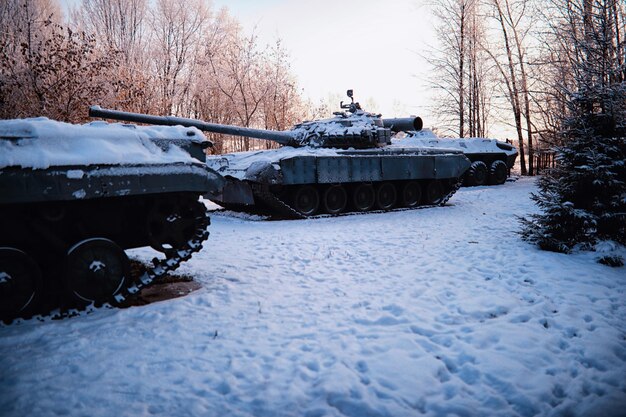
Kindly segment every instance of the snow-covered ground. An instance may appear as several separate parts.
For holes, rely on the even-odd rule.
[[[442,208],[308,220],[267,222],[215,215],[206,248],[180,269],[195,276],[205,287],[187,297],[125,310],[106,310],[62,321],[31,322],[0,328],[0,416],[310,416],[567,416],[613,416],[626,415],[626,268],[609,268],[593,261],[593,254],[565,255],[541,251],[519,239],[516,217],[537,210],[528,198],[534,187],[532,180],[524,179],[503,186],[463,188]],[[154,254],[142,248],[133,254],[147,259]]]

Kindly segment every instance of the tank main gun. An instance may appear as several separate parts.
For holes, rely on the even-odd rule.
[[[407,131],[420,131],[423,124],[421,118],[416,117],[389,119],[382,119],[380,114],[374,114],[363,111],[358,103],[354,102],[352,90],[348,90],[348,96],[352,99],[350,104],[340,103],[340,107],[348,112],[335,112],[334,117],[327,119],[303,122],[295,126],[290,130],[283,131],[259,129],[230,125],[211,123],[199,120],[170,116],[158,116],[105,109],[98,106],[92,106],[89,110],[89,116],[138,123],[143,123],[157,125],[180,125],[190,127],[195,127],[206,132],[253,138],[273,141],[285,146],[300,147],[309,146],[314,147],[348,149],[349,148],[362,149],[382,147],[391,143],[391,137],[394,132]]]
[[[195,127],[202,131],[221,134],[249,137],[258,139],[271,140],[279,143],[283,145],[292,145],[293,138],[288,132],[256,129],[236,126],[211,123],[199,120],[172,116],[158,116],[100,108],[100,106],[91,106],[89,109],[89,116],[136,123],[142,123],[156,125]]]

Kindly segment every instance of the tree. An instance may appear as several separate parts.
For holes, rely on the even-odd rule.
[[[263,52],[259,50],[255,34],[245,37],[241,36],[239,32],[233,32],[228,40],[220,51],[208,50],[205,56],[215,83],[220,92],[224,96],[235,115],[237,124],[248,128],[262,120],[262,104],[266,95],[270,94],[270,84],[264,81],[268,74],[263,66]],[[250,150],[250,138],[240,138],[240,150]]]
[[[566,252],[576,249],[598,249],[601,243],[612,242],[626,246],[626,142],[626,87],[623,56],[625,46],[618,35],[624,30],[623,5],[619,13],[615,13],[615,0],[568,0],[558,11],[560,19],[553,35],[563,43],[571,45],[571,53],[568,57],[568,64],[572,75],[574,88],[566,91],[567,111],[562,117],[564,145],[558,148],[557,166],[539,179],[539,192],[531,197],[544,212],[521,220],[524,227],[521,235],[527,240],[537,244],[543,249]],[[611,254],[600,257],[599,261],[611,265],[622,265],[623,259]],[[565,89],[567,85],[555,86]]]
[[[492,17],[495,21],[499,29],[501,47],[495,45],[485,46],[486,50],[491,57],[499,72],[502,80],[505,94],[511,107],[513,118],[518,140],[521,175],[534,175],[533,162],[533,146],[529,83],[527,71],[527,52],[526,41],[530,28],[527,15],[529,8],[529,0],[490,0],[492,11]],[[525,147],[523,133],[523,117],[526,121],[527,142]],[[504,58],[499,54],[494,51],[503,50]],[[526,167],[526,159],[528,159],[528,171]]]
[[[44,19],[43,11],[48,9],[36,9],[41,5],[35,2],[24,1],[19,4],[17,12],[18,19],[13,21],[13,34],[0,44],[0,117],[22,117],[45,116],[63,121],[76,122],[84,120],[86,116],[88,105],[95,101],[103,103],[110,102],[110,91],[113,85],[109,76],[118,63],[116,53],[103,54],[97,48],[95,38],[72,30],[53,22],[51,16]]]
[[[111,50],[121,51],[125,65],[144,61],[146,54],[147,36],[145,24],[147,13],[147,0],[83,0],[72,19],[86,32],[95,35],[100,44]]]
[[[295,78],[290,70],[289,61],[289,55],[282,46],[281,41],[277,40],[265,58],[263,63],[266,76],[263,81],[267,84],[267,88],[268,94],[265,95],[262,103],[263,125],[264,129],[285,130],[297,123],[302,121],[305,111],[304,106],[297,89],[297,84]],[[275,142],[266,141],[265,146],[268,149],[278,147]]]
[[[154,72],[160,100],[158,111],[163,114],[170,114],[189,115],[190,110],[187,104],[190,102],[191,88],[195,74],[197,61],[202,49],[202,40],[211,14],[202,0],[197,0],[182,2],[171,0],[156,0],[154,7],[151,11],[151,24],[153,31],[151,58],[151,65]]]
[[[148,4],[146,0],[82,0],[78,8],[71,14],[73,23],[82,31],[93,34],[97,40],[100,49],[104,51],[117,51],[119,62],[118,70],[115,74],[114,93],[116,107],[122,110],[138,112],[154,112],[155,93],[154,82],[155,77],[150,73],[148,64],[150,37],[150,32],[147,27]]]
[[[486,55],[483,48],[485,32],[480,16],[481,5],[479,0],[437,0],[434,12],[438,20],[436,28],[440,49],[432,53],[433,75],[431,83],[440,93],[435,106],[436,113],[442,118],[440,122],[445,130],[460,137],[470,136],[475,137],[487,136],[491,97],[491,77]]]

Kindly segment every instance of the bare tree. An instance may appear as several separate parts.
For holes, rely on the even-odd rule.
[[[204,49],[201,53],[195,73],[191,106],[194,117],[210,121],[214,123],[231,124],[239,123],[236,117],[234,108],[237,104],[223,94],[220,87],[221,72],[215,72],[207,55],[212,57],[222,54],[228,43],[233,41],[240,30],[239,24],[233,17],[229,15],[226,9],[221,9],[210,22],[207,30],[203,39]],[[224,135],[208,133],[208,137],[215,143],[212,152],[221,153],[234,149],[229,145],[232,139],[226,141]]]
[[[435,15],[438,19],[437,32],[440,48],[432,54],[431,61],[434,67],[431,83],[441,93],[436,103],[435,111],[440,117],[444,129],[456,133],[459,137],[470,136],[483,136],[487,134],[491,92],[489,68],[483,47],[485,33],[480,17],[481,5],[478,0],[438,0],[434,9]]]
[[[101,49],[119,53],[122,57],[114,86],[117,107],[126,110],[145,112],[149,112],[153,110],[155,98],[154,77],[150,72],[147,61],[149,57],[149,31],[147,27],[147,19],[148,7],[147,0],[82,0],[78,8],[74,10],[71,17],[74,24],[81,30],[95,35]]]
[[[530,103],[531,103],[527,72],[527,40],[530,27],[527,15],[530,9],[528,0],[489,0],[492,7],[492,16],[499,28],[500,40],[504,50],[504,57],[495,51],[499,50],[498,44],[486,46],[486,50],[492,58],[504,82],[505,92],[512,110],[515,128],[517,132],[521,171],[522,175],[534,174],[532,158],[533,145],[532,140],[532,127]],[[522,117],[526,120],[527,147],[524,143],[524,130]],[[529,171],[526,167],[526,155],[528,151]]]
[[[94,34],[100,43],[109,49],[120,51],[123,55],[125,63],[129,64],[143,61],[146,45],[146,29],[145,24],[147,12],[147,0],[82,0],[81,4],[74,14],[73,19],[84,31]]]
[[[264,81],[266,70],[262,65],[262,53],[258,47],[255,34],[243,38],[239,33],[234,33],[221,51],[207,51],[206,58],[217,86],[220,91],[230,103],[239,124],[246,127],[250,127],[260,119],[263,100],[270,90],[270,85]],[[242,138],[242,150],[250,150],[250,138]]]
[[[546,26],[541,38],[544,47],[538,64],[542,68],[539,86],[535,101],[541,116],[541,127],[538,131],[541,138],[548,146],[564,145],[562,132],[566,129],[562,122],[569,112],[568,105],[574,91],[580,88],[580,80],[586,80],[586,86],[612,85],[626,81],[626,43],[623,38],[626,19],[626,4],[619,0],[550,0],[541,11],[541,17]],[[594,63],[600,63],[597,68],[587,68]],[[600,48],[598,44],[605,45]]]
[[[306,111],[297,89],[297,84],[295,78],[290,70],[289,61],[289,55],[283,47],[281,41],[277,40],[267,55],[263,58],[266,76],[264,80],[267,85],[267,91],[262,102],[263,123],[263,127],[267,129],[284,130],[301,121]],[[266,142],[265,147],[269,149],[278,146],[273,142]]]
[[[164,114],[173,114],[188,115],[190,110],[186,105],[190,100],[190,90],[198,57],[202,49],[201,41],[210,17],[209,11],[202,0],[194,0],[183,2],[172,0],[156,0],[154,8],[151,12],[151,19],[150,23],[153,29],[151,65],[156,77],[155,81],[158,87],[160,100],[159,111]]]

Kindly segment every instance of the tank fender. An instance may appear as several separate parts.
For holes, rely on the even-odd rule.
[[[219,204],[222,203],[226,204],[245,205],[254,205],[254,199],[252,189],[248,183],[234,178],[226,177],[224,180],[223,185],[220,189],[213,193],[206,193],[204,197]]]
[[[263,161],[256,161],[247,168],[245,175],[245,179],[247,180],[269,184],[281,184],[283,181],[280,165]]]
[[[222,194],[222,191],[226,185],[226,179],[221,175],[214,170],[206,166],[203,166],[206,172],[206,176],[207,184],[206,188],[208,191],[204,195],[204,197],[211,200],[218,195]]]

